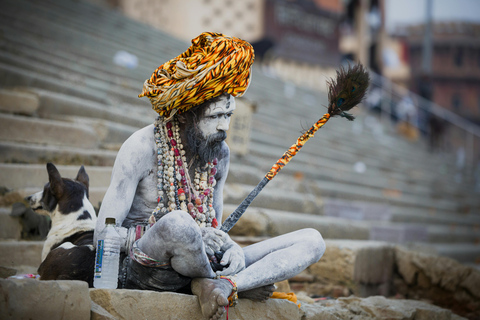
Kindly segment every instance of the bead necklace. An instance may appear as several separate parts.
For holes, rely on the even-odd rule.
[[[215,227],[218,225],[215,215],[215,211],[213,207],[213,191],[216,184],[215,175],[217,171],[216,166],[218,162],[216,158],[199,168],[195,168],[195,175],[193,181],[190,178],[185,153],[179,132],[180,131],[177,118],[175,117],[169,121],[165,121],[163,117],[157,117],[154,128],[154,134],[157,151],[157,206],[153,211],[149,221],[150,225],[154,223],[167,213],[174,210],[180,210],[188,212],[200,227]],[[165,206],[165,199],[167,199],[167,206]]]

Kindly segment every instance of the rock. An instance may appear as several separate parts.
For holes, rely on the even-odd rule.
[[[464,319],[452,313],[451,311],[423,302],[411,300],[403,300],[387,299],[381,296],[375,296],[364,299],[352,296],[347,298],[341,298],[337,300],[327,300],[320,303],[302,305],[302,309],[305,313],[304,320],[339,320],[344,319],[367,320],[381,319],[398,320],[439,320]]]
[[[477,299],[480,299],[480,271],[470,267],[463,265],[452,259],[445,257],[429,254],[409,251],[397,246],[395,250],[395,256],[399,274],[407,284],[413,286],[417,285],[421,287],[427,287],[433,285],[448,291],[453,292],[462,289],[467,289],[471,295]]]
[[[41,319],[47,319],[51,320],[62,319],[90,319],[90,313],[91,305],[87,283],[80,281],[42,281],[31,279],[25,279],[23,280],[0,280],[0,318],[4,320]]]
[[[440,306],[448,308],[461,315],[479,317],[480,313],[480,271],[471,267],[465,266],[450,258],[429,254],[409,251],[397,246],[395,250],[395,257],[398,273],[394,275],[395,290],[408,298],[423,299],[427,299]]]
[[[203,319],[197,297],[193,295],[189,295],[167,292],[158,292],[143,290],[118,290],[90,289],[90,295],[92,302],[92,320],[103,319],[155,319],[159,318],[164,319]],[[254,302],[245,299],[241,299],[235,308],[229,308],[229,319],[238,319],[242,320],[257,319],[282,319],[301,320],[302,314],[297,305],[289,301],[278,299],[273,299],[269,300],[265,303]]]

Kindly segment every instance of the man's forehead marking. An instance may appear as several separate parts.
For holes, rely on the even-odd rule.
[[[228,95],[226,103],[221,103],[224,101],[219,101],[208,107],[205,114],[208,115],[215,113],[224,113],[225,109],[230,109],[231,102],[230,97]]]

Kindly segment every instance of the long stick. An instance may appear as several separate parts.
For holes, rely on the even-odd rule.
[[[296,143],[289,148],[278,161],[274,164],[270,170],[260,182],[229,217],[224,222],[221,228],[222,231],[227,232],[231,229],[244,213],[248,207],[269,181],[273,179],[278,173],[297,153],[310,138],[332,117],[338,115],[353,121],[353,116],[346,112],[361,102],[365,96],[369,83],[369,74],[361,64],[357,64],[352,67],[345,68],[341,67],[336,73],[336,79],[331,79],[327,81],[328,89],[328,96],[329,104],[327,113],[313,125],[310,129],[297,139]]]
[[[316,132],[331,118],[330,114],[326,113],[307,131],[301,136],[297,140],[272,167],[268,173],[265,176],[236,209],[223,223],[221,227],[221,231],[228,232],[234,226],[252,202],[265,186],[268,182],[272,180],[289,161],[293,158],[309,139],[313,137]]]

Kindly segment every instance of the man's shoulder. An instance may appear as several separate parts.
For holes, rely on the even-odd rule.
[[[139,146],[145,145],[148,144],[154,140],[154,126],[155,125],[151,124],[134,132],[125,142],[125,144],[133,144]]]
[[[141,150],[148,150],[153,149],[155,145],[154,141],[153,124],[145,127],[134,132],[122,145],[121,149],[130,151],[135,150],[135,152],[139,152]]]

